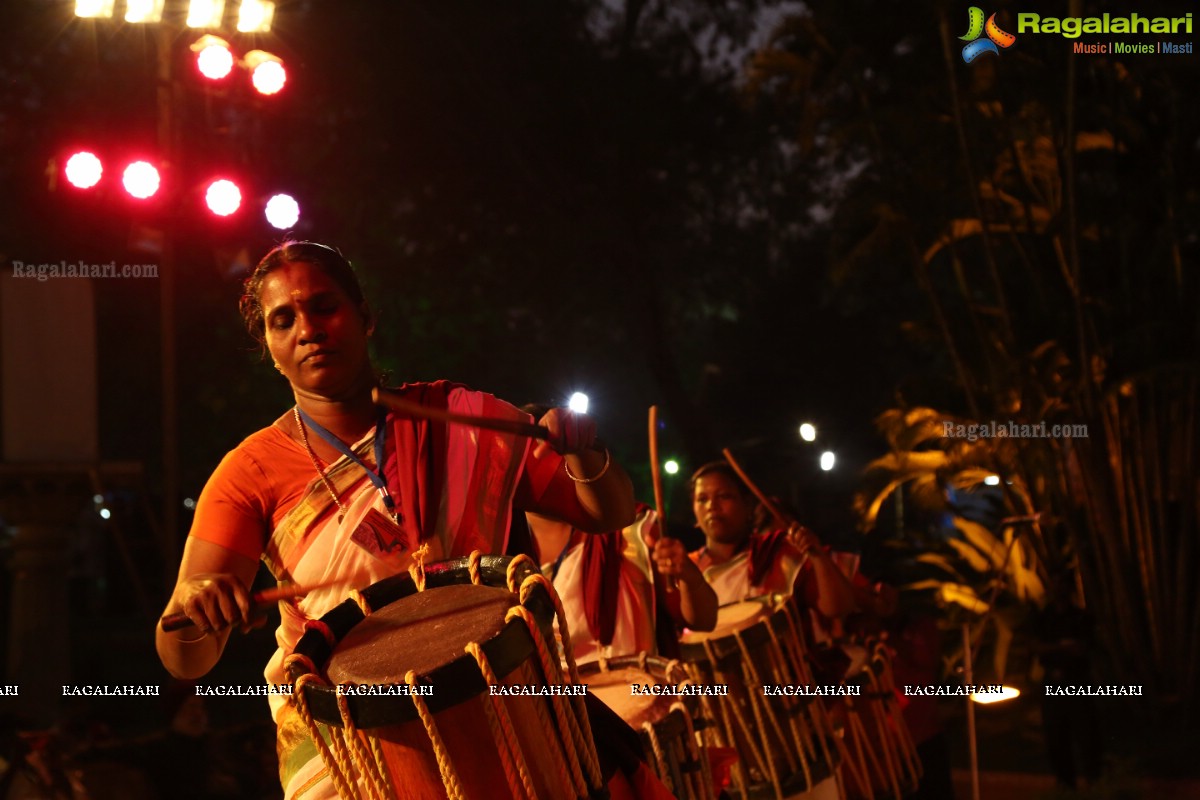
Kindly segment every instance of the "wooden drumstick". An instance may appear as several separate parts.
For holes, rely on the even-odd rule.
[[[725,448],[721,452],[730,466],[780,526],[786,528],[790,527],[792,521],[785,517],[779,509],[771,500],[750,478],[740,466],[729,449]]]
[[[775,520],[776,524],[787,530],[796,522],[786,517],[762,490],[756,485],[739,465],[729,449],[725,448],[722,453],[727,462],[743,482],[763,505]],[[801,560],[801,567],[805,564],[810,556],[806,550]]]
[[[303,587],[293,584],[286,585],[260,591],[252,595],[252,602],[262,610],[280,600],[300,598],[312,591],[332,586],[340,581],[331,580],[308,587]],[[163,631],[170,632],[179,630],[196,625],[186,614],[178,613],[163,616],[160,621]]]
[[[649,452],[656,513],[659,527],[660,537],[665,533],[665,525],[663,487],[658,453],[657,438],[657,405],[652,405],[649,410]],[[676,591],[678,587],[678,580],[676,576],[670,576],[667,582],[667,591]]]
[[[404,398],[384,388],[377,387],[372,389],[372,398],[374,403],[405,415],[470,426],[478,428],[519,435],[541,440],[549,440],[552,436],[546,427],[540,425],[512,420],[461,414],[427,406]]]

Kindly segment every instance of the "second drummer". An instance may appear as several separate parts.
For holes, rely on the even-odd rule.
[[[697,527],[705,534],[705,546],[690,555],[714,589],[721,606],[766,594],[793,595],[828,619],[840,619],[854,609],[852,588],[813,533],[800,526],[753,536],[756,501],[753,494],[726,461],[713,461],[699,468],[689,481]]]

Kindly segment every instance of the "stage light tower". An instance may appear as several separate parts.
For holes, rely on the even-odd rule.
[[[178,437],[174,303],[174,249],[170,227],[164,229],[159,257],[162,340],[162,422],[165,549],[169,560],[179,552],[177,498],[179,492]],[[181,90],[173,66],[174,45],[182,28],[176,23],[164,23],[165,0],[124,0],[125,21],[134,24],[155,24],[157,28],[158,144],[163,163],[176,164],[181,153],[178,143],[177,97]],[[276,3],[260,0],[242,0],[238,9],[236,28],[243,33],[270,33]],[[220,30],[225,16],[226,0],[189,0],[185,23],[188,28]],[[67,179],[74,185],[84,188],[96,186],[104,171],[97,157],[88,158],[68,163]],[[158,191],[160,180],[152,165],[147,164],[125,177],[126,188],[134,196],[151,197]],[[258,91],[268,94],[279,91],[287,79],[281,60],[271,55],[262,61],[274,63],[253,80]],[[113,19],[116,0],[75,0],[75,16],[89,19]],[[203,57],[202,74],[227,74],[234,67],[232,52],[227,49],[225,54],[214,52]],[[238,197],[233,210],[240,204],[240,190],[220,189],[221,208],[229,208],[235,191]],[[168,563],[165,578],[170,583],[175,578]],[[209,59],[217,63],[209,68]]]

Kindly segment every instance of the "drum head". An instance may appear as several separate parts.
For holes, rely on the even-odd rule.
[[[582,681],[587,684],[589,693],[597,697],[633,728],[638,729],[646,722],[653,723],[669,712],[669,702],[664,702],[664,698],[649,694],[633,694],[631,686],[658,685],[660,681],[648,673],[635,668],[625,668],[589,674],[580,673]]]
[[[690,631],[679,637],[680,644],[700,644],[707,640],[723,638],[731,635],[735,632],[744,630],[759,621],[768,617],[773,609],[769,600],[761,599],[728,604],[719,608],[716,626],[713,631],[707,632]]]
[[[426,675],[464,655],[464,645],[472,641],[482,643],[495,639],[505,626],[505,613],[517,602],[513,594],[501,588],[463,584],[430,589],[402,599],[381,608],[352,628],[335,649],[326,670],[331,683],[378,684],[404,684],[407,671],[414,670],[419,675]]]

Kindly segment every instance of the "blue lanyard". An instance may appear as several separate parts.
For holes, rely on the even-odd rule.
[[[551,582],[556,578],[562,564],[572,547],[572,540],[576,529],[572,527],[571,532],[568,537],[566,543],[557,558],[553,564],[550,578]]]
[[[302,409],[297,406],[297,410],[304,423],[329,444],[365,471],[368,477],[377,490],[390,516],[398,524],[398,516],[393,499],[388,489],[384,474],[384,456],[386,437],[386,409],[380,407],[375,430],[374,451],[376,470],[372,470],[341,440],[315,421]]]

